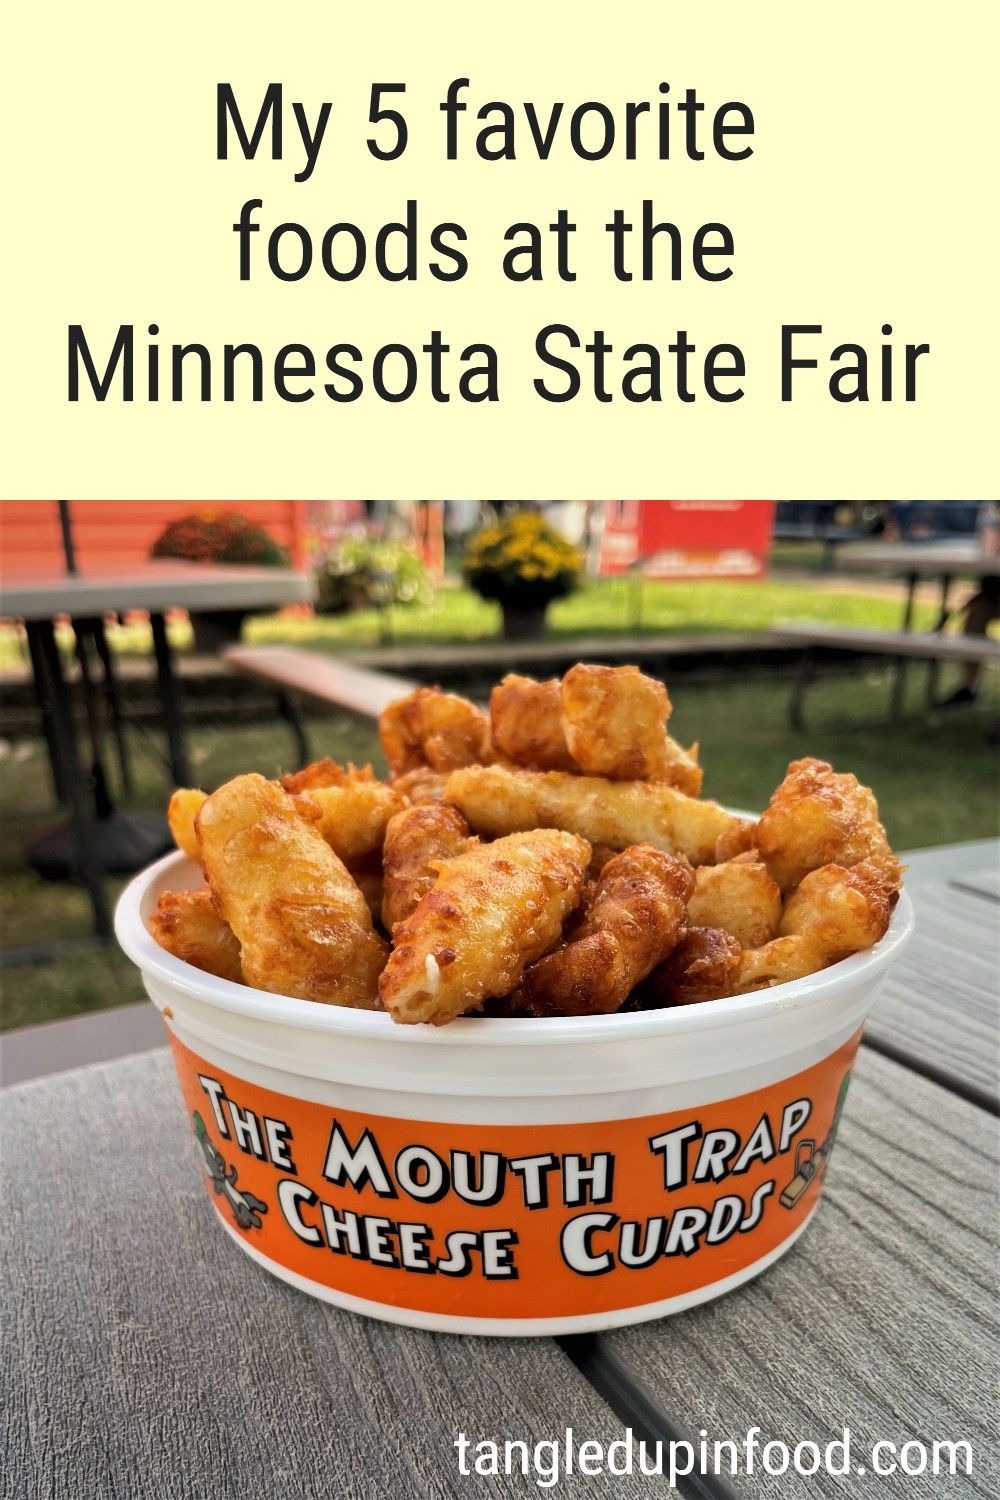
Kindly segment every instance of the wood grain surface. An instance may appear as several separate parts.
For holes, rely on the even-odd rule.
[[[806,1438],[824,1444],[852,1428],[853,1463],[868,1467],[867,1477],[740,1475],[734,1486],[741,1495],[797,1500],[876,1494],[888,1497],[995,1496],[999,1493],[996,1375],[998,1340],[996,1184],[998,1159],[995,1123],[984,1111],[862,1048],[818,1214],[795,1247],[764,1276],[719,1301],[676,1318],[603,1335],[600,1342],[681,1426],[706,1429],[709,1439],[742,1439],[752,1425],[792,1446]],[[867,1463],[872,1444],[884,1438],[899,1445],[909,1438],[967,1440],[973,1447],[973,1475],[954,1479],[898,1474],[875,1480]]]
[[[906,881],[916,915],[916,929],[909,948],[895,964],[866,1027],[865,1041],[889,1046],[895,1056],[996,1102],[1000,1059],[1000,988],[997,981],[1000,962],[1000,906],[983,895],[960,887],[960,874],[946,879],[925,879],[917,866],[918,879]]]
[[[407,1331],[339,1311],[285,1286],[241,1254],[219,1227],[204,1190],[168,1055],[158,1052],[8,1089],[0,1096],[3,1136],[3,1493],[14,1500],[239,1497],[243,1500],[352,1499],[540,1494],[533,1479],[459,1478],[455,1434],[535,1441],[574,1432],[609,1443],[623,1426],[554,1343],[461,1338]],[[614,1496],[649,1495],[648,1480],[614,1480]],[[558,1494],[595,1494],[593,1479],[560,1485]]]
[[[0,1091],[2,1418],[0,1495],[18,1500],[124,1497],[369,1500],[548,1493],[531,1478],[460,1477],[453,1438],[559,1439],[567,1427],[606,1443],[621,1435],[623,1423],[554,1342],[469,1339],[412,1332],[339,1312],[283,1285],[242,1255],[214,1222],[167,1053],[159,1050]],[[974,1471],[969,1477],[740,1475],[725,1482],[738,1496],[799,1500],[880,1494],[889,1500],[1000,1494],[995,1371],[998,1345],[997,1132],[995,1119],[954,1090],[996,1095],[998,903],[976,877],[992,868],[995,845],[914,856],[908,884],[917,910],[917,932],[869,1024],[819,1212],[797,1246],[766,1275],[718,1302],[677,1317],[600,1337],[586,1371],[615,1402],[615,1382],[640,1394],[655,1430],[736,1441],[758,1425],[762,1440],[829,1442],[851,1427],[854,1465],[867,1465],[873,1442],[964,1440],[973,1445]],[[628,1498],[668,1493],[663,1479],[607,1477],[563,1480],[552,1494]]]
[[[1000,872],[995,868],[984,868],[983,870],[973,871],[964,876],[956,878],[952,883],[955,889],[980,896],[993,901],[1000,901]]]

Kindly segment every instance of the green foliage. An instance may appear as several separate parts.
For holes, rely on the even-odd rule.
[[[482,598],[522,608],[540,606],[571,593],[578,585],[583,569],[582,555],[535,511],[518,511],[479,532],[470,542],[463,563],[463,575],[466,581]]]
[[[151,557],[223,564],[238,564],[262,566],[284,566],[287,562],[287,553],[263,528],[239,513],[224,511],[203,510],[170,522],[151,547]]]
[[[795,582],[736,583],[711,581],[677,584],[628,578],[584,581],[571,596],[555,600],[547,614],[546,637],[555,639],[604,636],[764,631],[779,621],[806,620],[894,629],[901,623],[902,595],[868,594],[860,584],[855,591],[848,582],[829,588]],[[432,590],[423,608],[401,613],[393,622],[396,644],[486,640],[499,635],[500,609],[464,586]],[[379,622],[374,610],[333,618],[316,619],[259,617],[248,622],[245,638],[256,643],[300,643],[313,649],[337,651],[347,646],[370,646],[379,640]],[[916,628],[932,628],[938,611],[929,600],[917,603]]]
[[[334,615],[357,609],[414,604],[424,600],[427,593],[427,579],[422,561],[413,549],[402,542],[362,537],[347,537],[338,542],[329,552],[317,568],[318,608],[321,613]]]

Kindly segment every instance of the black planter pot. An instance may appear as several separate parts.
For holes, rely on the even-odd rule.
[[[527,606],[504,603],[502,607],[504,639],[515,641],[538,639],[544,634],[547,604]]]
[[[250,611],[237,609],[206,612],[191,611],[190,616],[196,651],[206,654],[215,654],[225,647],[239,642],[243,623]]]

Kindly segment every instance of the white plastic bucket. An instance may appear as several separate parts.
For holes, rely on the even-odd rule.
[[[553,1335],[598,1330],[660,1317],[721,1295],[763,1271],[793,1243],[817,1205],[862,1027],[889,967],[911,935],[912,909],[904,891],[885,937],[876,947],[805,979],[752,995],[665,1010],[583,1018],[459,1020],[444,1028],[396,1025],[387,1014],[355,1011],[272,994],[209,976],[160,949],[145,926],[161,892],[199,885],[202,874],[182,855],[173,853],[140,874],[123,892],[115,918],[118,938],[165,1018],[205,1180],[222,1224],[247,1254],[293,1285],[344,1308],[401,1324],[470,1334]]]

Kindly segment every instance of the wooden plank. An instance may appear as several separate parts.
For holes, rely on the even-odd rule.
[[[914,886],[932,881],[947,883],[955,878],[989,866],[996,868],[1000,863],[1000,839],[993,838],[955,843],[903,852],[900,857],[906,866],[905,882],[912,895]]]
[[[885,543],[865,543],[849,545],[841,549],[837,561],[839,571],[850,572],[853,568],[896,575],[940,578],[944,576],[985,576],[998,573],[998,558],[984,553],[976,539],[970,537],[942,542],[889,544]]]
[[[387,705],[417,687],[418,683],[403,678],[349,665],[338,659],[319,653],[289,647],[271,646],[252,647],[232,646],[222,652],[224,662],[235,669],[289,691],[298,693],[376,718]]]
[[[787,624],[774,626],[774,635],[785,641],[810,646],[850,649],[857,652],[954,661],[1000,662],[1000,642],[976,637],[943,635],[933,632],[898,632],[836,626]]]
[[[0,1086],[9,1086],[95,1063],[101,1063],[166,1045],[166,1027],[152,1002],[143,1001],[101,1011],[24,1027],[5,1032],[0,1039]]]
[[[943,1492],[988,1498],[1000,1493],[993,1401],[996,1341],[1000,1331],[996,1293],[996,1141],[982,1112],[884,1058],[862,1050],[818,1214],[794,1249],[759,1280],[684,1316],[600,1336],[599,1349],[615,1360],[688,1430],[707,1429],[709,1441],[743,1438],[752,1426],[792,1446],[806,1438],[824,1445],[851,1427],[853,1462],[866,1467],[875,1441],[966,1440],[973,1446],[973,1475],[959,1480],[901,1475],[864,1484],[856,1477],[740,1475],[734,1485],[743,1496],[853,1496],[876,1491],[910,1498]]]
[[[115,611],[141,610],[160,611],[179,607],[209,611],[236,609],[276,608],[282,604],[309,602],[315,597],[315,580],[311,575],[284,568],[247,567],[160,561],[132,566],[127,571],[97,570],[71,577],[54,572],[16,579],[4,587],[0,602],[0,614],[24,620],[49,618],[56,614],[84,615]]]
[[[1000,1063],[1000,995],[996,979],[1000,957],[1000,906],[957,888],[950,880],[906,879],[915,910],[916,924],[913,940],[891,972],[867,1026],[864,1039],[932,1076],[948,1081],[983,1102],[997,1104]]]
[[[553,1342],[449,1338],[404,1330],[339,1311],[287,1287],[243,1256],[220,1229],[203,1189],[170,1062],[159,1052],[4,1092],[4,1177],[0,1230],[5,1268],[3,1394],[4,1493],[21,1499],[167,1496],[519,1496],[538,1492],[533,1480],[458,1476],[455,1437],[538,1440],[574,1433],[607,1442],[621,1436],[622,1425]],[[648,1495],[648,1481],[615,1479],[615,1496]]]
[[[675,657],[729,656],[734,654],[789,652],[786,644],[776,640],[772,632],[673,634],[674,635],[548,637],[535,641],[500,642],[496,639],[435,644],[407,644],[350,650],[350,659],[359,665],[377,664],[402,675],[416,667],[444,671],[473,667],[491,668],[496,676],[517,666],[527,667],[579,661],[637,663],[645,660]],[[498,657],[502,652],[502,667],[498,667]]]
[[[1000,901],[1000,872],[995,868],[971,872],[949,882],[956,889],[995,901]]]

